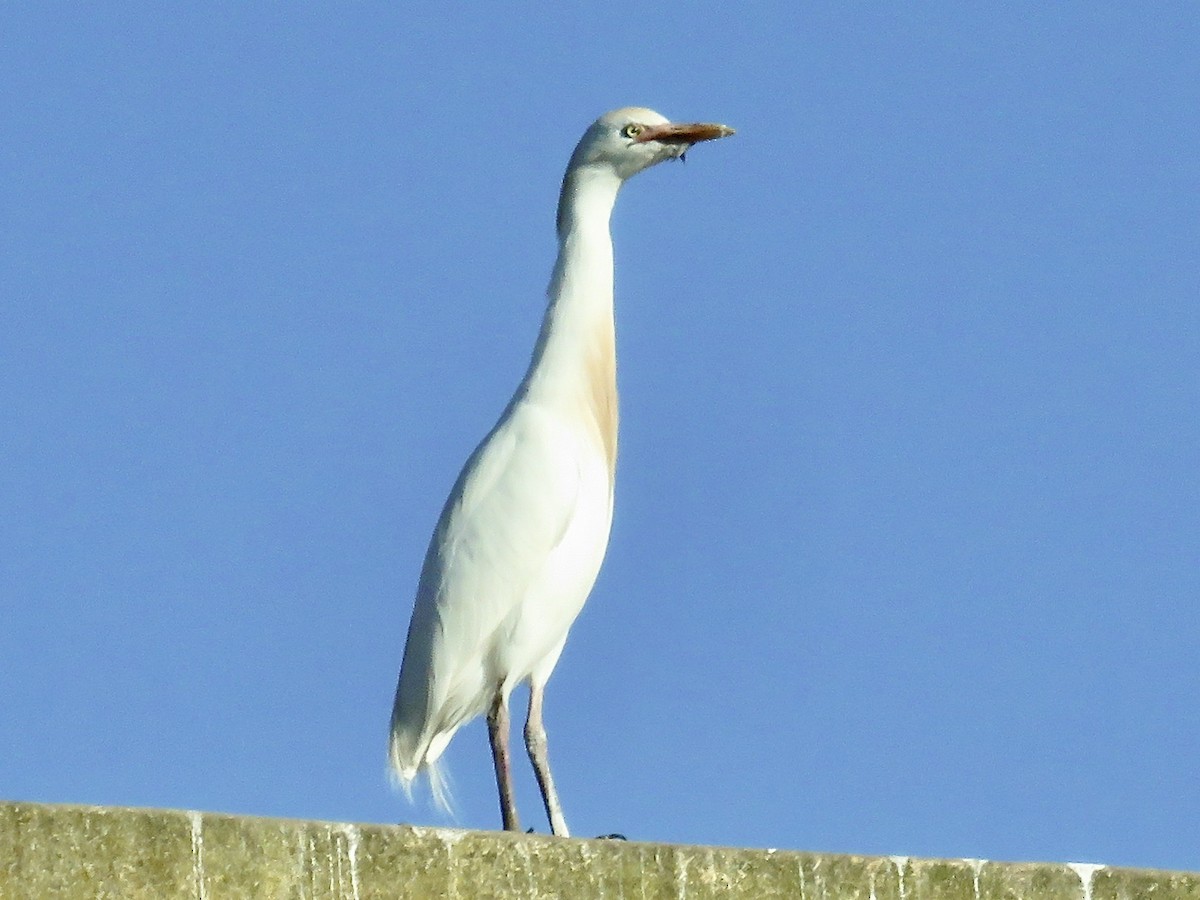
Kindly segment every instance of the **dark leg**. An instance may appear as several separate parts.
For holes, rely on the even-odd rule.
[[[499,687],[487,718],[489,736],[497,781],[504,831],[520,831],[520,827],[513,788],[509,752],[509,711]]]
[[[569,833],[554,784],[548,760],[546,732],[542,720],[542,706],[544,686],[531,682],[529,710],[524,732],[526,744],[541,791],[553,835],[568,837]]]

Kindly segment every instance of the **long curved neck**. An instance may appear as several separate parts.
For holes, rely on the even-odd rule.
[[[617,436],[617,402],[614,313],[613,308],[613,251],[609,223],[621,180],[606,167],[572,166],[564,178],[557,216],[559,251],[548,291],[549,301],[524,387],[527,398],[549,404],[569,414],[581,416],[581,421],[599,441],[611,473],[615,467]]]

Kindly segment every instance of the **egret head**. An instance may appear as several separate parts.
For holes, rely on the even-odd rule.
[[[734,130],[724,125],[705,123],[672,123],[659,113],[641,107],[626,107],[604,114],[591,125],[578,144],[571,159],[570,168],[589,166],[609,167],[622,181],[664,160],[681,158],[693,144],[732,135]]]

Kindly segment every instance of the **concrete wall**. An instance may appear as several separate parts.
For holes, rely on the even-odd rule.
[[[854,856],[553,838],[427,828],[296,821],[177,811],[0,803],[0,900],[99,898],[201,898],[207,900],[262,898],[602,898],[796,898],[824,900],[1200,900],[1200,875],[1061,864],[1022,864]]]

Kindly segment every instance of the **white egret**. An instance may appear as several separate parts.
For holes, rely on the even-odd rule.
[[[529,681],[529,706],[524,736],[554,835],[569,835],[550,770],[542,714],[544,690],[572,625],[593,586],[606,551],[612,517],[618,422],[613,294],[613,253],[609,222],[619,188],[629,177],[664,160],[682,158],[692,144],[731,135],[734,130],[719,124],[677,124],[646,108],[624,108],[604,115],[589,127],[574,151],[564,178],[557,212],[558,255],[548,291],[548,305],[528,370],[499,420],[467,460],[443,508],[424,560],[391,716],[390,766],[406,790],[421,771],[428,773],[436,800],[445,807],[444,786],[436,764],[460,726],[486,711],[504,829],[519,830],[509,755],[509,698],[514,686]]]

